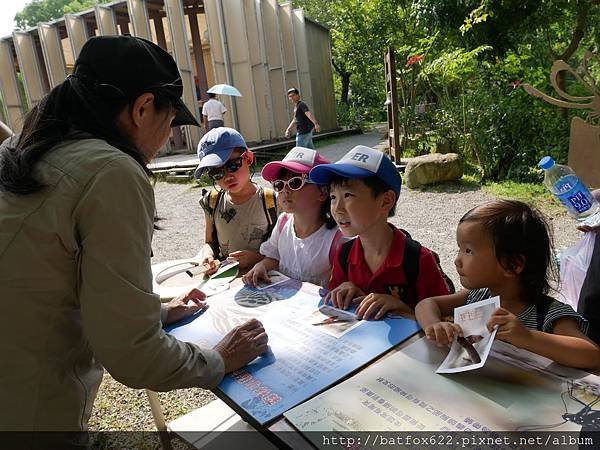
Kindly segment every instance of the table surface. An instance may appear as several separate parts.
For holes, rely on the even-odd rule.
[[[214,388],[213,392],[218,398],[224,402],[242,418],[246,422],[280,448],[303,449],[311,449],[316,448],[282,415],[265,425],[261,425],[257,422],[218,388]],[[401,350],[424,336],[422,331],[395,346],[366,365],[338,380],[332,385],[328,387],[329,390],[373,364]],[[231,284],[232,289],[242,284],[241,277],[237,277]],[[403,315],[409,318],[414,319],[413,315]],[[319,392],[309,398],[312,398],[322,392]],[[304,286],[311,285],[308,283],[303,283]]]

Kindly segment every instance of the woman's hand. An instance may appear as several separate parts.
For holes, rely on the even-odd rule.
[[[168,324],[176,322],[208,307],[204,302],[206,295],[201,291],[194,288],[186,294],[175,297],[169,302],[165,306],[167,313],[165,324]]]
[[[261,323],[255,319],[251,319],[246,323],[231,330],[214,348],[222,357],[224,362],[226,374],[243,367],[260,355],[267,351],[268,337]]]

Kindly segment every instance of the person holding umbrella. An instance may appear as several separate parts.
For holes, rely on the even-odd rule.
[[[223,115],[227,112],[227,108],[218,100],[216,98],[216,94],[208,91],[209,100],[203,105],[202,110],[203,121],[206,132],[207,132],[214,128],[223,127],[224,125]]]

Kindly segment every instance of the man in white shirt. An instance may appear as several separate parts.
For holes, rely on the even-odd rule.
[[[223,115],[227,110],[226,108],[220,101],[216,100],[216,94],[208,93],[210,99],[203,105],[202,109],[203,121],[206,132],[210,131],[211,129],[224,126]]]

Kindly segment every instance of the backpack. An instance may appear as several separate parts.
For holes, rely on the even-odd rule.
[[[267,187],[262,187],[260,193],[260,195],[265,216],[267,220],[267,230],[262,239],[263,242],[269,238],[277,220],[277,214],[276,195],[274,190]],[[207,193],[209,194],[207,212],[210,216],[212,221],[212,246],[215,256],[220,256],[220,247],[214,218],[217,205],[226,191],[214,189],[209,192],[205,188],[202,191],[202,197],[205,197]]]
[[[415,305],[418,301],[416,285],[419,274],[419,269],[420,253],[422,245],[418,241],[414,240],[406,230],[400,229],[406,236],[403,258],[403,268],[406,277],[408,289],[408,294]],[[354,238],[341,246],[338,258],[338,261],[346,276],[348,271],[348,257],[354,241]],[[452,280],[446,275],[441,266],[439,256],[435,251],[430,250],[433,255],[439,270],[447,286],[450,294],[456,291]]]

